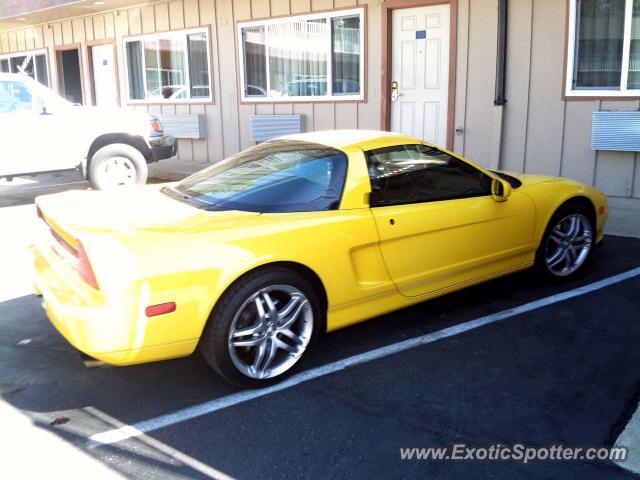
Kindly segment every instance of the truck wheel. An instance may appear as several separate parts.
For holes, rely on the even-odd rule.
[[[110,144],[99,149],[90,160],[88,175],[90,181],[95,188],[101,190],[110,189],[122,186],[141,185],[146,183],[148,174],[148,169],[146,161],[142,153],[132,146],[125,144]]]

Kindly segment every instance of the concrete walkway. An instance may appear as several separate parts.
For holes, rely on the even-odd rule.
[[[211,165],[208,163],[200,163],[183,161],[175,159],[162,160],[149,165],[149,178],[151,179],[169,181],[178,181],[190,175]]]
[[[0,440],[0,449],[3,453],[3,460],[0,469],[0,476],[7,479],[32,478],[54,478],[58,474],[64,473],[64,478],[71,480],[76,479],[90,479],[95,480],[110,479],[120,479],[124,477],[107,466],[70,443],[62,441],[59,436],[38,425],[26,416],[0,399],[0,415],[3,433]]]

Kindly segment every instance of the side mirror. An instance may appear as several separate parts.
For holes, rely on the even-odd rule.
[[[504,180],[495,177],[492,181],[491,190],[492,196],[494,200],[498,202],[502,202],[506,201],[511,194],[512,190],[511,184]]]

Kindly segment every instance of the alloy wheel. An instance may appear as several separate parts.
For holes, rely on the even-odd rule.
[[[582,266],[586,260],[590,252],[593,241],[593,233],[590,221],[582,214],[575,213],[567,216],[560,220],[553,228],[548,237],[545,248],[545,261],[548,269],[553,275],[560,276],[566,276],[572,274]]]
[[[228,347],[230,356],[236,368],[245,376],[256,379],[265,379],[275,377],[289,370],[300,358],[309,344],[313,331],[313,311],[308,299],[302,291],[290,285],[273,285],[261,289],[248,297],[237,311],[230,326],[228,337]]]

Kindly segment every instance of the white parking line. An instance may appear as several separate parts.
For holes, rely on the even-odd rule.
[[[210,478],[217,480],[234,480],[234,478],[217,469],[198,460],[174,448],[144,434],[135,437],[137,442],[141,442],[154,449],[186,466]],[[90,415],[109,425],[119,427],[125,427],[126,425],[103,412],[93,407],[85,407],[84,410]],[[135,444],[127,449],[122,449],[126,452],[134,451],[139,455],[138,447]]]
[[[130,425],[125,425],[119,428],[92,435],[84,446],[87,448],[94,448],[118,442],[227,408],[264,396],[291,388],[295,386],[348,368],[360,364],[369,362],[413,348],[447,338],[490,324],[601,289],[635,277],[640,276],[640,267],[623,273],[571,290],[537,300],[512,308],[417,337],[359,354],[299,373],[280,383],[260,389],[243,391],[234,394],[153,418]]]

